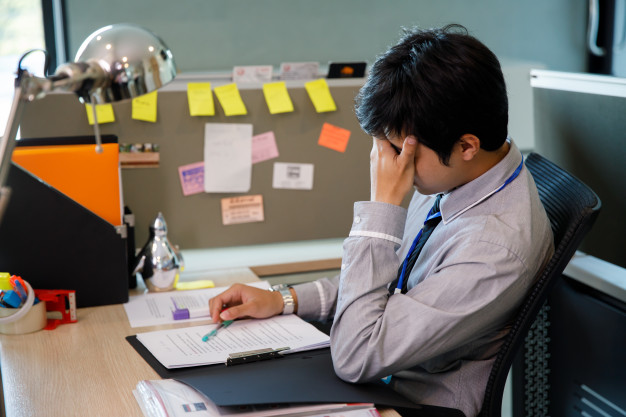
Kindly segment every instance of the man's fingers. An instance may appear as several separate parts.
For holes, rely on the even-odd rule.
[[[240,284],[235,284],[222,293],[209,300],[209,309],[211,317],[214,322],[219,322],[220,314],[225,306],[230,306],[233,304],[238,304],[242,303],[242,298]]]
[[[219,315],[220,319],[225,321],[226,320],[233,320],[246,315],[245,312],[245,304],[242,304],[242,305],[230,307],[229,308],[222,311]]]
[[[400,153],[400,157],[406,161],[412,163],[415,156],[417,145],[417,140],[412,136],[407,136],[404,141],[402,149]]]

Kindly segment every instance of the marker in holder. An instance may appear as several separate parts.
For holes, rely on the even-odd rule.
[[[45,302],[40,302],[34,305],[35,299],[35,294],[32,288],[28,282],[22,281],[26,294],[26,299],[20,308],[0,308],[0,333],[9,334],[18,334],[29,333],[43,329],[47,324],[46,307]]]

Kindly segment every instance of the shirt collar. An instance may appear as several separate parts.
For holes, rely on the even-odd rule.
[[[510,144],[510,148],[507,154],[504,158],[489,170],[474,180],[455,189],[448,193],[442,198],[440,206],[443,224],[453,220],[459,213],[476,204],[487,195],[502,186],[505,182],[515,171],[522,161],[522,154],[512,140],[508,139]]]

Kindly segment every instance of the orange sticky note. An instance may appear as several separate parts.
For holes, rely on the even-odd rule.
[[[351,133],[348,129],[341,128],[328,123],[324,123],[322,129],[318,142],[318,145],[324,146],[339,152],[345,152]]]
[[[157,91],[155,91],[150,93],[142,95],[133,99],[132,102],[132,119],[145,121],[152,122],[156,122],[157,118]]]
[[[317,112],[319,113],[323,112],[336,111],[336,105],[330,91],[325,79],[321,78],[321,79],[316,80],[305,83],[305,88]]]
[[[96,114],[99,125],[100,124],[115,122],[115,118],[113,108],[111,104],[96,104]],[[89,124],[92,125],[94,124],[93,110],[91,104],[85,104]]]
[[[215,115],[215,110],[212,90],[211,89],[211,82],[206,82],[202,83],[187,83],[187,91],[188,103],[191,116],[211,116]]]
[[[247,110],[238,90],[236,83],[232,83],[227,85],[219,86],[214,89],[216,95],[223,109],[226,116],[247,115]]]
[[[294,107],[289,95],[285,82],[281,81],[282,82],[267,83],[263,85],[263,90],[264,96],[271,114],[285,113],[294,111]]]

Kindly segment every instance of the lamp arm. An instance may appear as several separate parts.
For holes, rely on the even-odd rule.
[[[95,87],[106,82],[103,76],[104,72],[97,63],[75,64],[62,65],[53,77],[47,78],[36,77],[25,70],[20,70],[15,80],[15,91],[5,130],[0,143],[0,221],[1,221],[9,199],[10,191],[6,184],[13,151],[16,145],[16,139],[24,107],[27,102],[42,98],[48,93],[55,90],[73,91],[79,95],[84,94],[89,97],[88,93],[84,92],[86,89]]]
[[[24,95],[24,91],[21,85],[16,83],[15,92],[6,127],[0,143],[0,221],[1,221],[9,199],[10,193],[10,188],[5,186],[11,162],[11,157],[16,144],[17,133],[25,103],[28,101]]]

